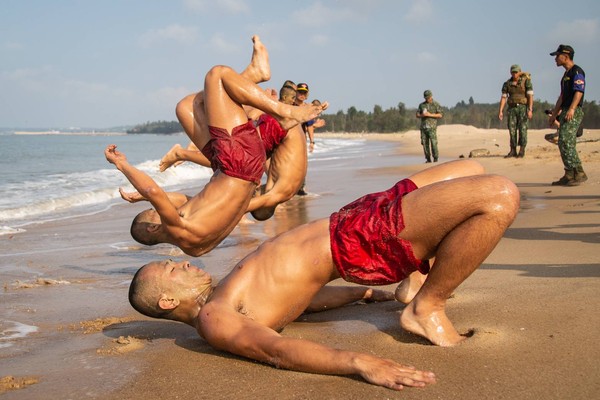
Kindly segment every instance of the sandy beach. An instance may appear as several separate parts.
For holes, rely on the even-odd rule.
[[[564,174],[557,147],[543,139],[552,130],[530,130],[526,158],[503,159],[508,150],[508,131],[455,125],[438,127],[440,162],[469,156],[470,151],[483,148],[490,154],[477,158],[489,172],[508,176],[521,191],[521,212],[495,250],[448,302],[448,315],[460,332],[473,331],[473,336],[455,348],[438,348],[398,328],[398,316],[404,307],[401,303],[359,304],[302,317],[282,331],[284,335],[308,339],[335,347],[370,353],[436,372],[439,382],[424,389],[405,388],[401,393],[371,385],[356,377],[324,376],[281,370],[212,349],[188,326],[172,322],[152,320],[135,312],[126,301],[129,281],[139,266],[160,258],[190,259],[171,246],[143,247],[129,237],[130,218],[148,206],[141,204],[121,204],[99,214],[31,226],[23,233],[0,236],[2,299],[0,334],[0,398],[5,399],[142,399],[591,399],[600,391],[600,349],[594,336],[600,329],[600,130],[586,130],[577,147],[589,180],[579,187],[554,187],[549,184]],[[206,256],[190,260],[219,277],[267,238],[314,219],[325,217],[345,204],[366,193],[382,190],[408,175],[426,168],[417,130],[398,134],[368,134],[343,136],[366,139],[359,152],[320,164],[309,164],[307,185],[310,196],[296,197],[278,209],[273,219],[260,223],[241,223],[220,246]],[[316,134],[316,146],[324,135]]]

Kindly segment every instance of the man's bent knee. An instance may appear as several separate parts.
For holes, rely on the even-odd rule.
[[[229,67],[224,65],[215,65],[208,71],[205,77],[205,81],[217,80],[221,79],[223,75],[227,72],[233,70]]]
[[[512,223],[518,212],[520,203],[520,194],[518,188],[512,181],[505,177],[497,175],[490,175],[486,177],[489,181],[486,189],[489,190],[489,196],[490,198],[489,211],[504,216],[507,220],[508,224]]]

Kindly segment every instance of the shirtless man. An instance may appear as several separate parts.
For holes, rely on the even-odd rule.
[[[265,185],[260,187],[260,191],[251,199],[247,211],[251,213],[254,218],[260,221],[270,218],[278,205],[290,199],[297,193],[305,178],[308,164],[306,143],[301,125],[296,126],[286,131],[278,130],[276,121],[269,115],[263,113],[257,117],[259,123],[258,128],[263,138],[271,138],[271,140],[265,139],[265,146],[272,149],[268,157],[267,179]],[[296,98],[296,92],[294,88],[284,83],[279,93],[279,101],[285,104],[294,105]],[[251,118],[254,113],[250,113]]]
[[[445,305],[449,296],[488,256],[516,216],[519,206],[519,192],[513,183],[500,176],[482,175],[483,169],[476,161],[464,160],[440,165],[415,174],[386,191],[365,196],[326,218],[302,225],[264,243],[240,262],[220,283],[214,286],[208,273],[185,262],[164,261],[147,264],[134,275],[129,292],[129,301],[136,310],[148,316],[184,322],[194,327],[207,342],[216,348],[282,368],[313,373],[362,376],[366,381],[393,389],[401,389],[403,385],[421,387],[436,381],[433,373],[421,371],[368,354],[333,349],[314,342],[282,336],[279,332],[306,309],[314,311],[341,305],[369,294],[362,289],[352,297],[349,290],[325,285],[340,277],[359,284],[378,285],[402,281],[414,271],[428,274],[423,283],[398,291],[408,303],[399,319],[401,327],[440,346],[453,346],[464,340],[445,314]],[[436,258],[430,269],[429,261]]]
[[[260,221],[270,218],[278,205],[292,198],[298,191],[305,177],[307,168],[307,153],[306,144],[301,126],[297,125],[286,131],[282,129],[274,118],[257,109],[247,109],[248,118],[257,121],[257,126],[265,147],[268,167],[266,184],[260,188],[250,202],[246,211],[251,212],[254,218]],[[206,157],[189,146],[185,149],[178,145],[174,145],[162,159],[160,165],[161,171],[178,162],[188,161],[205,166],[211,166]],[[177,114],[186,132],[192,129],[189,121],[194,114],[188,111],[190,102],[189,96],[178,104]],[[280,90],[278,100],[285,104],[294,105],[296,98],[296,89],[285,83]],[[131,202],[145,200],[136,193],[126,193],[121,191],[122,198]],[[199,94],[194,101],[201,103],[203,94]]]
[[[208,124],[203,124],[195,120],[191,135],[192,140],[208,159],[215,173],[199,194],[191,198],[167,194],[151,178],[128,163],[125,155],[116,150],[116,145],[109,145],[105,151],[105,157],[123,173],[141,196],[149,201],[155,208],[138,214],[132,225],[131,232],[134,239],[143,244],[169,243],[177,246],[188,255],[199,256],[213,249],[229,234],[241,219],[262,176],[265,162],[265,150],[252,121],[249,121],[241,104],[245,104],[274,116],[284,129],[289,129],[305,121],[316,117],[325,107],[302,108],[286,105],[273,99],[253,82],[271,78],[267,51],[257,36],[253,36],[254,48],[251,63],[247,70],[256,75],[254,79],[250,80],[240,75],[230,68],[222,65],[213,67],[206,75],[204,85],[204,110],[196,106],[193,111],[194,117]]]

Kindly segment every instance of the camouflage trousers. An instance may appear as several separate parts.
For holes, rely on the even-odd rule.
[[[438,148],[437,143],[438,145],[437,138],[437,128],[436,127],[432,128],[421,128],[421,143],[423,147],[426,160],[431,160],[431,156],[433,155],[434,160],[437,160],[439,155]]]
[[[576,135],[583,118],[584,113],[581,107],[577,107],[573,117],[570,122],[565,119],[568,109],[562,109],[559,118],[560,125],[558,133],[559,134],[558,145],[565,170],[569,170],[581,166],[581,161],[576,149]]]
[[[515,148],[518,146],[527,146],[527,130],[528,128],[527,105],[520,104],[513,107],[509,107],[507,112],[508,116],[508,126],[510,137],[510,147]]]

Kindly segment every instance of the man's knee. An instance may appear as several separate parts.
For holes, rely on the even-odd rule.
[[[205,77],[205,83],[208,82],[222,79],[223,75],[232,70],[230,67],[223,65],[215,65],[208,71]]]
[[[518,212],[520,203],[520,194],[518,188],[512,181],[505,177],[497,175],[490,175],[483,177],[487,181],[485,185],[488,196],[487,212],[496,216],[499,220],[503,220],[507,227],[514,220]]]
[[[190,94],[179,101],[176,106],[176,115],[180,122],[187,117],[193,112],[193,102],[196,94]]]

